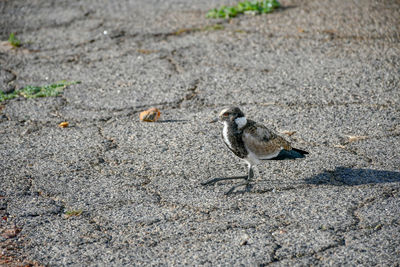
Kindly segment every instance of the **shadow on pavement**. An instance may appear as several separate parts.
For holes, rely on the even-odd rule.
[[[366,184],[391,183],[389,182],[400,182],[400,172],[386,171],[382,170],[364,169],[356,169],[344,167],[338,167],[332,171],[326,171],[310,178],[305,179],[306,184],[317,184],[315,185],[327,184],[341,186],[346,185],[350,186]]]
[[[157,123],[168,123],[183,122],[187,122],[190,120],[182,120],[174,119],[170,119],[168,120],[158,120]]]

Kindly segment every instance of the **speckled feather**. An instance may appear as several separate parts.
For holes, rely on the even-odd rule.
[[[253,153],[260,159],[269,159],[275,157],[283,149],[288,150],[288,151],[292,149],[289,142],[282,137],[278,135],[274,132],[268,129],[264,126],[253,121],[249,120],[247,124],[243,129],[243,133],[242,138],[246,148]]]

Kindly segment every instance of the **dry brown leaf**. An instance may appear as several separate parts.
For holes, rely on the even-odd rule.
[[[158,52],[157,50],[153,50],[143,49],[140,49],[136,50],[140,53],[145,54],[150,54]]]
[[[62,128],[65,128],[69,126],[69,123],[67,122],[61,122],[58,126]]]
[[[332,145],[336,148],[341,148],[342,149],[346,148],[346,146],[338,144],[334,144],[336,145]]]
[[[346,136],[348,137],[348,141],[349,143],[361,140],[365,140],[364,139],[368,138],[368,136]]]
[[[332,29],[329,29],[321,31],[326,34],[331,34],[332,35],[336,34],[337,31]]]
[[[145,111],[141,112],[139,116],[141,121],[152,122],[154,122],[158,120],[161,114],[161,112],[156,108],[152,108]]]

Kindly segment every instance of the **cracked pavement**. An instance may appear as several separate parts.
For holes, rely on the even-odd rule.
[[[61,80],[82,82],[66,87],[60,97],[28,99],[19,98],[0,103],[0,264],[8,265],[29,264],[38,266],[81,265],[176,265],[339,266],[399,266],[400,248],[400,34],[399,26],[400,5],[398,1],[312,1],[282,0],[283,8],[271,14],[256,16],[242,16],[229,20],[209,20],[204,17],[209,9],[235,1],[154,1],[43,1],[4,0],[0,2],[0,37],[5,42],[12,31],[24,46],[13,50],[4,42],[0,44],[0,89],[8,92],[29,85],[45,85]],[[259,164],[251,193],[223,195],[234,183],[228,181],[205,187],[199,183],[213,177],[242,175],[247,168],[225,148],[220,137],[221,125],[210,122],[224,106],[239,105],[247,116],[281,132],[294,132],[288,139],[311,154],[303,160]],[[139,122],[139,111],[156,106],[162,113],[158,123]],[[61,121],[69,121],[69,128],[58,128]]]

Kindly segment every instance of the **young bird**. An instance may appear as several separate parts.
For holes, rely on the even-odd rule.
[[[303,158],[308,152],[298,149],[292,147],[289,142],[264,126],[246,118],[243,112],[237,107],[231,107],[221,111],[218,118],[220,122],[224,124],[222,135],[223,141],[234,154],[245,161],[248,165],[248,175],[244,176],[216,178],[210,180],[202,183],[202,185],[206,185],[213,184],[219,181],[234,179],[244,179],[245,182],[232,187],[226,194],[232,193],[237,187],[245,185],[248,192],[250,189],[250,180],[254,177],[253,166],[257,164],[262,160],[279,160]]]

